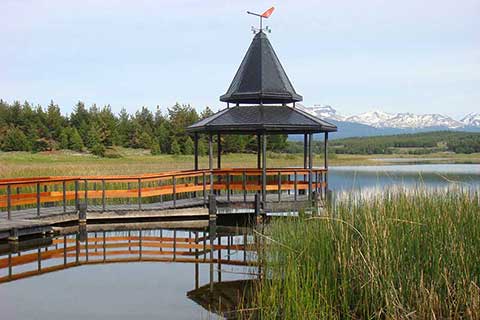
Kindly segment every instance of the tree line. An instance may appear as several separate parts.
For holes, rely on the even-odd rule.
[[[480,133],[448,131],[439,131],[435,132],[383,136],[348,138],[332,140],[331,146],[334,152],[340,154],[390,154],[397,153],[402,149],[407,150],[407,153],[414,154],[426,154],[436,152],[448,151],[458,153],[464,153],[468,154],[473,153],[480,152]]]
[[[112,147],[117,146],[132,148],[150,149],[152,154],[194,154],[194,143],[192,137],[186,133],[186,127],[214,113],[208,106],[199,113],[192,106],[178,103],[163,112],[157,105],[156,111],[152,112],[146,107],[141,107],[135,114],[130,114],[123,108],[118,114],[114,113],[109,105],[99,107],[94,104],[88,108],[81,100],[75,105],[71,114],[62,114],[60,107],[52,101],[46,108],[39,105],[34,106],[28,102],[21,103],[17,101],[10,103],[0,99],[0,151],[29,151],[34,152],[67,149],[81,152],[88,151],[99,156],[114,155]],[[255,137],[250,135],[227,135],[222,137],[222,152],[255,152],[257,146]],[[286,135],[268,136],[268,149],[272,151],[285,151],[288,146]],[[199,153],[203,155],[207,153],[207,137],[201,135],[199,142]]]

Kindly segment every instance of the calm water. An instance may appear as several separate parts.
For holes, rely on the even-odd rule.
[[[419,164],[415,165],[400,165],[378,166],[357,166],[331,167],[329,170],[329,188],[335,192],[363,189],[383,189],[399,185],[408,187],[412,186],[434,188],[439,188],[456,186],[469,188],[472,187],[476,188],[480,187],[480,165],[476,164]]]
[[[0,244],[0,319],[150,319],[154,318],[175,319],[201,319],[218,318],[217,314],[208,312],[206,308],[221,296],[226,309],[234,307],[237,289],[249,281],[234,281],[255,278],[256,269],[251,264],[255,262],[254,244],[255,238],[248,228],[209,226],[208,222],[194,221],[190,227],[155,226],[131,227],[132,230],[118,230],[118,226],[88,226],[88,230],[65,229],[60,236],[22,243],[19,247],[13,247],[7,243]],[[465,187],[480,187],[480,165],[406,165],[355,167],[330,167],[329,182],[330,188],[335,192],[364,189],[382,189],[395,185],[440,187],[458,185]],[[213,236],[214,262],[210,263],[210,240]],[[209,294],[210,283],[213,283],[213,293]],[[239,222],[229,222],[234,225]]]

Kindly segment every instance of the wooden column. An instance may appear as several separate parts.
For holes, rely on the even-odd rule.
[[[309,196],[310,201],[312,198],[312,170],[313,166],[312,147],[313,137],[313,133],[310,133],[308,139],[308,166],[309,172],[308,180]]]
[[[199,138],[198,133],[195,133],[194,136],[194,170],[198,170],[199,166],[198,165],[198,140]]]
[[[304,169],[307,169],[307,161],[308,153],[306,152],[308,152],[307,148],[308,150],[308,135],[306,134],[304,134]]]
[[[221,137],[220,133],[218,133],[217,136],[217,168],[220,169],[221,169],[221,156],[222,152]]]
[[[262,144],[263,142],[262,149],[262,199],[264,203],[264,207],[265,209],[266,195],[266,186],[267,182],[266,167],[266,152],[267,140],[267,136],[265,132],[263,135]]]
[[[261,167],[261,135],[259,134],[257,134],[257,169],[260,169]]]
[[[328,169],[328,132],[325,132],[324,139],[324,168],[327,169]]]
[[[209,137],[209,162],[210,180],[210,193],[213,193],[213,140],[213,136],[210,132]]]
[[[198,133],[195,133],[194,136],[194,169],[196,172],[199,168],[198,159],[198,143],[199,137]],[[194,180],[195,187],[196,186],[198,185],[198,177],[195,177]],[[195,198],[197,197],[197,193],[196,191],[193,193]]]
[[[327,170],[325,173],[324,182],[325,183],[324,190],[325,200],[327,197],[328,183],[328,132],[325,132],[324,139],[324,166],[325,170]]]

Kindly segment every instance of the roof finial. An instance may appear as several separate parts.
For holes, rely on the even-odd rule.
[[[261,32],[261,31],[265,30],[266,32],[271,33],[271,30],[267,25],[264,30],[263,26],[263,18],[269,18],[270,16],[273,12],[275,8],[272,5],[272,7],[265,11],[264,13],[260,14],[248,11],[247,10],[247,14],[258,16],[260,18],[259,29],[256,29],[256,28],[252,26],[252,29],[253,33]]]

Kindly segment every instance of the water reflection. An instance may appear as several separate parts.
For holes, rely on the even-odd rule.
[[[151,222],[142,226],[149,228],[132,228],[127,225],[87,225],[61,228],[55,236],[27,240],[16,243],[0,243],[0,283],[5,283],[84,266],[150,262],[171,263],[172,275],[184,278],[183,274],[175,274],[175,265],[180,264],[194,264],[194,280],[191,284],[191,289],[183,293],[190,299],[205,309],[228,318],[235,317],[235,311],[245,294],[245,289],[250,288],[257,275],[256,267],[255,240],[251,228],[245,227],[217,226],[215,221],[196,221],[189,227],[153,227]],[[231,273],[237,277],[234,281],[222,281],[222,276],[225,272],[231,280]],[[160,290],[163,295],[174,289],[167,287]],[[203,265],[208,266],[208,272],[200,267]],[[231,265],[237,267],[234,271],[230,270]],[[175,314],[172,309],[167,314]]]

